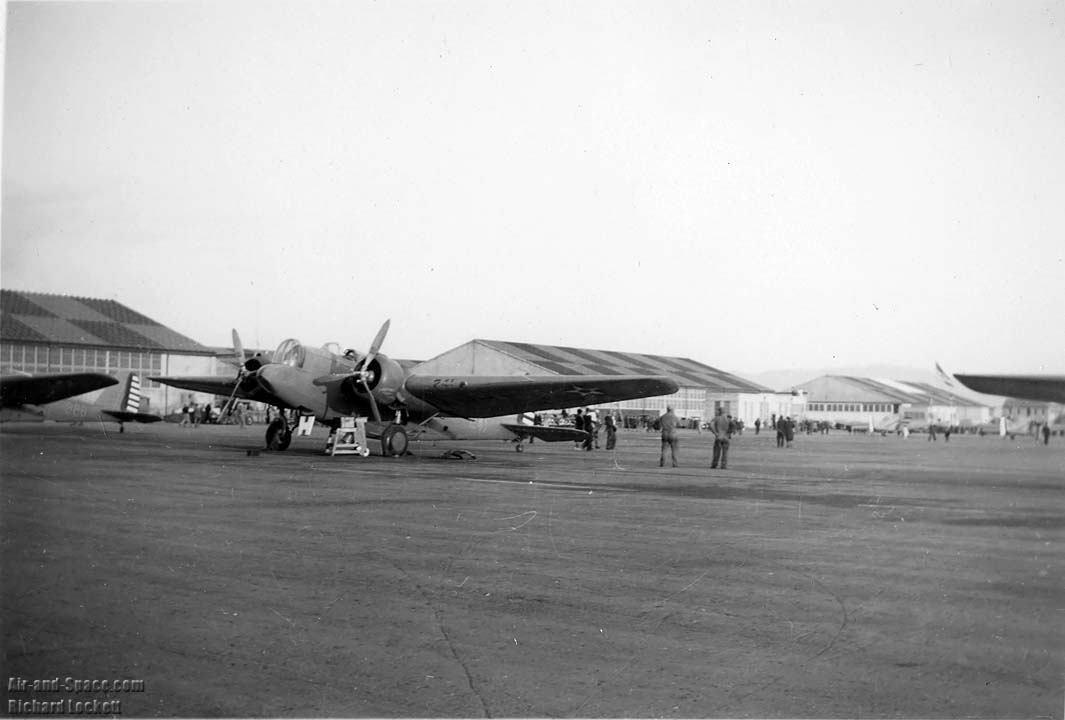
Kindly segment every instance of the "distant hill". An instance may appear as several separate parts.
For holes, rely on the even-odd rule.
[[[830,368],[767,371],[759,373],[736,372],[738,376],[780,391],[789,391],[796,386],[825,375],[838,375],[920,382],[925,382],[942,385],[934,368],[923,369],[910,366],[890,365],[868,365],[864,366],[849,366]]]

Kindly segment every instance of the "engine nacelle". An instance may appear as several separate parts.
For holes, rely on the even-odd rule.
[[[342,387],[345,394],[354,401],[368,404],[366,385],[368,385],[379,408],[387,408],[397,401],[397,394],[405,381],[405,373],[401,366],[395,361],[379,353],[365,370],[361,371],[365,374],[366,386],[357,374],[351,376],[344,381]]]

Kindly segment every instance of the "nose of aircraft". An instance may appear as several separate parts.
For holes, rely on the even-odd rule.
[[[312,389],[317,390],[306,378],[306,373],[290,366],[272,363],[263,366],[256,373],[256,379],[262,389],[276,398],[286,405],[294,408],[311,407],[310,399],[306,395]]]

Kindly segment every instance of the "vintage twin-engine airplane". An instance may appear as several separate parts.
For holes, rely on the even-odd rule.
[[[219,377],[156,377],[150,378],[174,387],[230,397],[229,406],[234,398],[265,402],[293,415],[310,415],[335,429],[344,417],[365,416],[367,436],[380,439],[383,455],[404,455],[410,436],[425,439],[518,439],[534,437],[548,442],[584,438],[586,433],[568,428],[524,425],[512,422],[516,414],[670,394],[678,390],[677,382],[666,376],[617,375],[575,376],[498,376],[418,374],[419,363],[394,360],[379,352],[390,324],[385,321],[364,357],[352,350],[340,354],[327,347],[319,349],[307,347],[292,339],[283,341],[268,362],[257,356],[246,360],[237,331],[233,331],[234,348],[241,368],[235,381]],[[284,450],[291,442],[292,428],[283,411],[268,427],[265,440],[269,449]]]
[[[41,422],[46,420],[77,423],[89,421],[119,422],[121,432],[125,422],[149,423],[163,420],[159,415],[138,412],[141,403],[140,378],[136,373],[130,373],[121,389],[121,397],[109,387],[120,383],[117,378],[101,373],[68,373],[44,375],[13,375],[0,378],[0,422]],[[92,402],[75,397],[108,387]]]

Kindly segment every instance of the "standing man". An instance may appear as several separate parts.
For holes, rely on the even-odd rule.
[[[578,409],[574,419],[574,428],[579,431],[584,431],[584,424],[583,413],[581,409]],[[582,447],[583,441],[579,439],[575,441],[574,449],[578,450]]]
[[[591,411],[587,408],[585,408],[583,418],[583,429],[587,435],[583,444],[584,450],[591,451],[595,431],[593,417]]]
[[[677,449],[679,440],[677,430],[678,421],[673,411],[673,407],[667,404],[666,412],[659,420],[661,431],[661,443],[660,466],[664,468],[666,447],[669,446],[671,454],[672,466],[678,468],[677,455]]]
[[[614,450],[616,445],[616,440],[617,428],[613,416],[608,414],[604,419],[604,423],[606,434],[606,450]]]
[[[756,435],[758,435],[760,431],[761,423],[761,422],[760,418],[756,418],[755,423],[754,423]]]
[[[724,416],[722,408],[718,407],[715,416],[710,424],[710,430],[714,436],[713,452],[711,465],[711,469],[717,469],[720,460],[720,469],[727,469],[727,457],[732,427],[732,423],[730,419]]]

